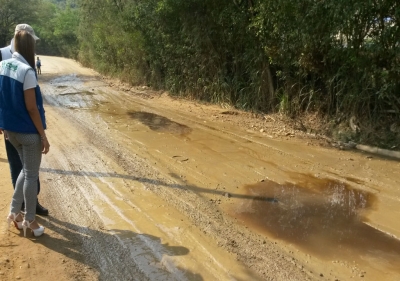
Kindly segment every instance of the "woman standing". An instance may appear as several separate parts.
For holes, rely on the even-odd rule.
[[[30,34],[29,31],[22,30],[15,33],[14,40],[14,45],[15,51],[10,59],[2,61],[0,67],[0,127],[5,133],[8,139],[17,150],[23,164],[23,168],[17,180],[12,200],[10,213],[7,218],[9,226],[12,221],[19,229],[24,229],[24,236],[26,236],[26,229],[30,228],[35,236],[41,236],[44,232],[44,227],[39,225],[35,220],[37,189],[37,183],[42,154],[46,154],[49,150],[50,145],[45,134],[46,124],[42,96],[37,81],[35,70],[35,34]],[[21,212],[21,205],[24,200],[25,204],[25,217]]]

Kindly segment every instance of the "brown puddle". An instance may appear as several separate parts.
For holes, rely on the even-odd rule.
[[[132,111],[127,114],[132,118],[138,120],[143,124],[150,128],[151,130],[159,132],[165,132],[180,135],[185,135],[189,134],[192,130],[191,128],[185,125],[180,124],[162,116],[147,112],[137,111]]]
[[[328,179],[320,179],[309,176],[305,183],[295,184],[290,183],[280,184],[266,180],[257,184],[245,186],[245,193],[254,199],[241,199],[240,204],[236,204],[235,211],[235,216],[249,225],[269,234],[276,238],[284,240],[321,257],[334,258],[348,258],[361,257],[365,259],[372,260],[377,258],[386,260],[385,264],[400,271],[400,241],[366,224],[363,216],[371,207],[375,200],[375,196],[368,192],[350,188],[346,184]]]

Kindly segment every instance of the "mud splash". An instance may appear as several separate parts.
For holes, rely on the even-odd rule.
[[[257,184],[245,186],[243,191],[250,196],[254,196],[253,200],[242,200],[235,210],[235,216],[246,224],[251,226],[276,238],[284,240],[321,257],[334,258],[348,258],[361,257],[369,259],[380,257],[385,259],[388,265],[399,270],[400,258],[400,241],[370,226],[364,217],[365,213],[372,208],[376,199],[374,195],[365,191],[353,189],[343,183],[328,179],[321,179],[309,176],[306,181],[299,184],[286,183],[280,184],[266,180]],[[267,198],[270,200],[260,200],[260,198]]]

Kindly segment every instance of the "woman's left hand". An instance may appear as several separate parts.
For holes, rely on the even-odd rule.
[[[50,146],[49,142],[48,141],[47,137],[46,137],[42,139],[42,154],[47,154],[49,152]]]

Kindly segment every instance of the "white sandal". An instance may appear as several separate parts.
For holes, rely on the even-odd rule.
[[[17,213],[10,213],[7,218],[8,226],[8,230],[10,227],[11,222],[13,222],[14,226],[18,229],[20,230],[23,229],[22,223],[24,222],[20,221],[16,221],[16,219],[20,213],[16,214]]]
[[[33,229],[32,229],[30,225],[35,221],[36,220],[34,220],[30,222],[26,220],[25,219],[22,223],[22,227],[24,232],[24,237],[26,237],[26,229],[29,228],[31,229],[35,237],[37,237],[43,235],[45,227],[39,225],[39,228]]]

